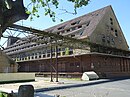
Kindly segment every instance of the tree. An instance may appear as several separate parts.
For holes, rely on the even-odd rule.
[[[7,27],[18,21],[23,19],[27,19],[29,15],[29,14],[26,13],[26,9],[23,4],[23,0],[0,0],[0,37],[1,37],[3,32],[5,31]]]
[[[56,13],[53,8],[58,9],[59,7],[60,0],[30,0],[30,2],[27,7],[30,6],[32,7],[27,9],[24,7],[23,0],[0,0],[0,37],[1,37],[3,32],[5,31],[8,26],[13,24],[14,23],[22,19],[27,19],[30,14],[32,20],[33,16],[39,17],[39,13],[38,13],[40,8],[43,8],[45,12],[44,15],[49,15],[49,16],[55,23]],[[65,1],[73,3],[74,9],[74,10],[73,14],[77,14],[77,8],[79,8],[87,5],[90,0],[67,0]],[[61,9],[64,11],[69,13],[70,12],[65,9]],[[51,6],[54,6],[52,9]],[[62,22],[62,19],[61,20]]]
[[[43,8],[45,12],[44,13],[45,17],[46,15],[50,15],[49,16],[55,23],[56,12],[54,10],[54,6],[55,8],[55,9],[59,9],[59,6],[60,0],[31,0],[31,2],[27,5],[32,7],[30,8],[32,9],[28,9],[27,13],[31,15],[31,20],[33,17],[34,16],[39,17],[39,13],[38,13],[40,8]],[[61,10],[67,13],[77,14],[77,8],[80,8],[87,5],[90,0],[66,0],[67,2],[71,2],[73,4],[74,10],[73,12],[69,12],[68,10],[64,9]],[[52,7],[53,5],[53,9]],[[61,20],[62,22],[62,19]]]

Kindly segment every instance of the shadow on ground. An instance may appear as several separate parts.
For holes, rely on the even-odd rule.
[[[41,92],[50,91],[62,89],[71,88],[82,87],[86,86],[90,86],[100,84],[111,82],[119,81],[124,80],[130,79],[130,78],[126,77],[128,78],[122,78],[108,79],[102,79],[94,81],[91,81],[79,84],[78,83],[76,84],[70,85],[66,85],[54,87],[45,88],[37,89],[36,88],[35,92]]]

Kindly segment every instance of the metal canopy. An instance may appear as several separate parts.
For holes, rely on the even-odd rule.
[[[92,47],[96,47],[100,49],[101,48],[103,48],[105,51],[110,50],[114,52],[121,52],[128,55],[130,53],[128,49],[128,52],[127,50],[123,50],[112,47],[107,47],[100,44],[93,43],[86,41],[73,38],[65,36],[60,35],[53,33],[48,32],[39,30],[32,28],[27,27],[14,24],[12,26],[8,27],[9,30],[13,30],[26,33],[34,35],[36,35],[34,40],[33,36],[32,39],[27,40],[27,41],[39,43],[44,43],[54,45],[52,44],[56,45],[70,47],[77,49],[91,50],[89,49]],[[41,40],[40,41],[39,37],[48,38],[48,40],[45,39]]]

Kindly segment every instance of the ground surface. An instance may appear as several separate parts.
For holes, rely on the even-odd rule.
[[[20,85],[27,84],[32,84],[34,87],[36,92],[35,93],[35,97],[55,97],[55,95],[60,95],[60,97],[130,97],[130,79],[114,79],[109,80],[107,79],[103,79],[91,81],[82,81],[75,79],[59,79],[59,83],[54,83],[56,82],[50,83],[49,80],[51,79],[45,78],[36,78],[36,80],[35,82],[21,83],[5,84],[1,84],[0,86],[0,90],[5,89],[11,90],[12,89],[17,91],[17,90]]]

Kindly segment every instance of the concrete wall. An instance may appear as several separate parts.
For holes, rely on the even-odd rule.
[[[0,50],[0,72],[3,73],[13,72],[17,72],[17,70],[18,64],[15,62],[10,58],[3,52]]]
[[[124,50],[128,50],[128,45],[122,31],[120,26],[114,13],[112,9],[111,8],[110,6],[106,11],[104,15],[97,26],[96,27],[96,28],[90,37],[90,41],[95,43],[100,44],[104,46],[113,47]]]
[[[5,81],[5,83],[8,82],[13,82],[26,81],[35,80],[35,73],[0,73],[0,83],[4,83]]]

